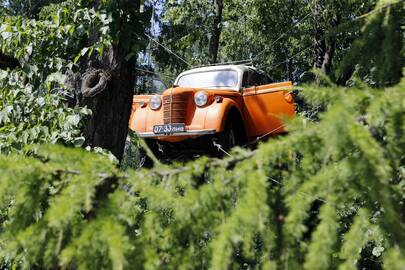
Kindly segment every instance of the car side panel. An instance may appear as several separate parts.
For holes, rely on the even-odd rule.
[[[291,92],[292,88],[292,82],[282,82],[284,83],[279,83],[249,88],[245,89],[243,93],[244,107],[243,112],[246,123],[248,136],[252,138],[264,135],[276,134],[285,132],[283,118],[292,118],[295,114],[295,108]]]
[[[241,97],[224,97],[221,103],[215,102],[207,107],[207,114],[205,122],[205,129],[214,129],[218,132],[222,132],[224,130],[226,123],[228,114],[231,108],[234,107],[238,109],[242,113],[242,103]]]
[[[129,124],[129,128],[134,131],[139,132],[148,132],[153,130],[149,128],[152,122],[155,125],[163,124],[163,111],[161,110],[154,111],[150,109],[148,104],[151,96],[145,96],[134,96],[131,115]],[[141,107],[142,102],[145,104]]]

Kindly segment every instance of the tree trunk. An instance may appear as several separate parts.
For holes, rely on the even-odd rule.
[[[289,60],[287,59],[285,62],[285,80],[287,81],[291,81],[292,74],[291,69],[291,65]]]
[[[222,28],[221,24],[222,20],[223,4],[223,0],[214,0],[214,4],[215,12],[214,18],[211,31],[211,36],[209,44],[209,62],[212,63],[216,63],[217,61],[219,45],[220,37]]]
[[[326,42],[325,43],[325,51],[323,56],[323,60],[321,68],[322,72],[328,75],[331,73],[332,66],[332,62],[335,50],[335,40],[333,39],[334,40],[329,40]]]
[[[322,25],[319,21],[320,14],[323,8],[322,3],[321,5],[320,1],[316,1],[316,2],[312,11],[313,16],[315,19],[315,23],[314,44],[314,53],[315,51],[314,60],[314,68],[318,68],[319,69],[321,68],[324,61],[324,57],[326,46],[324,36],[325,34]]]
[[[18,60],[10,56],[4,54],[0,52],[0,69],[12,69],[16,68],[20,66],[20,64]]]
[[[349,66],[344,68],[344,69],[340,75],[337,80],[337,84],[342,86],[346,86],[347,83],[352,76],[355,70],[354,64]]]
[[[314,68],[316,68],[321,69],[324,61],[325,50],[326,45],[324,40],[322,39],[323,33],[323,31],[319,29],[317,29],[315,34],[314,41],[314,49],[315,53],[314,58]]]
[[[332,37],[325,38],[325,50],[324,57],[321,69],[325,74],[330,75],[332,68],[333,58],[335,53],[336,47],[336,39],[334,36],[330,36]],[[340,15],[336,13],[335,17],[334,15],[330,24],[330,29],[333,29],[339,25],[340,21]]]
[[[314,67],[322,70],[326,75],[330,75],[332,68],[333,59],[336,47],[336,40],[334,36],[327,37],[326,32],[324,25],[319,17],[320,14],[325,8],[319,0],[315,5],[313,12],[314,17],[319,19],[315,21],[319,22],[315,25],[314,46],[315,51],[314,62]],[[340,20],[340,16],[335,14],[329,24],[329,29],[332,29],[338,25]]]
[[[92,147],[99,147],[110,150],[120,161],[122,157],[126,138],[128,131],[128,125],[131,109],[135,79],[135,63],[124,60],[127,53],[122,47],[116,46],[110,50],[107,57],[109,62],[107,68],[105,64],[103,70],[108,74],[99,76],[99,83],[106,75],[107,84],[105,88],[99,93],[94,96],[90,94],[85,95],[86,89],[83,85],[84,81],[82,81],[81,88],[80,106],[84,105],[92,110],[92,115],[87,121],[84,132],[86,140],[85,144]],[[91,67],[86,70],[92,72],[93,68]]]
[[[83,59],[80,63],[80,73],[72,74],[68,77],[66,85],[75,95],[75,102],[71,102],[72,105],[86,106],[92,111],[92,115],[86,120],[84,131],[85,142],[85,146],[100,147],[109,150],[120,160],[122,159],[126,140],[136,78],[135,68],[136,62],[135,56],[131,60],[127,60],[126,56],[133,51],[127,46],[124,46],[125,38],[120,37],[102,57],[95,56],[90,59]],[[118,29],[125,29],[127,23],[125,14],[114,20]],[[98,32],[95,32],[90,35],[88,42],[88,46],[94,44],[99,38]],[[139,10],[140,0],[130,2],[132,8]],[[99,1],[94,1],[97,6]]]

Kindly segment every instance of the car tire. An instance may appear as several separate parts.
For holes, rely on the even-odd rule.
[[[218,156],[223,156],[225,153],[219,149],[219,145],[225,152],[231,151],[230,150],[238,144],[238,137],[237,130],[235,126],[231,121],[227,121],[226,125],[225,126],[224,131],[215,136],[214,140],[216,145],[215,148],[216,152],[220,155]]]

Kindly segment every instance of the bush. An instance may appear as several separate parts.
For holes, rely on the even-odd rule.
[[[233,149],[232,157],[222,160],[204,158],[185,164],[162,165],[156,162],[151,170],[120,171],[106,158],[93,153],[56,146],[37,146],[26,150],[27,157],[14,155],[0,157],[0,258],[6,266],[26,269],[30,268],[131,269],[271,269],[288,267],[292,269],[355,269],[364,265],[368,258],[387,269],[402,269],[405,265],[405,225],[403,213],[405,180],[405,80],[399,86],[384,91],[365,89],[320,88],[306,87],[302,92],[308,103],[328,109],[319,115],[320,122],[312,122],[300,117],[289,124],[290,135],[260,144],[257,150]]]

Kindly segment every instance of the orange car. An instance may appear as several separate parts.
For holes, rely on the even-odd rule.
[[[285,132],[282,119],[295,116],[295,109],[291,82],[271,83],[269,77],[263,72],[252,67],[239,65],[225,65],[197,68],[181,73],[176,79],[173,87],[166,90],[159,94],[151,95],[134,95],[132,110],[129,127],[141,137],[147,138],[149,142],[157,142],[161,145],[168,143],[177,143],[203,136],[212,138],[226,150],[235,145],[254,140],[258,137]]]

